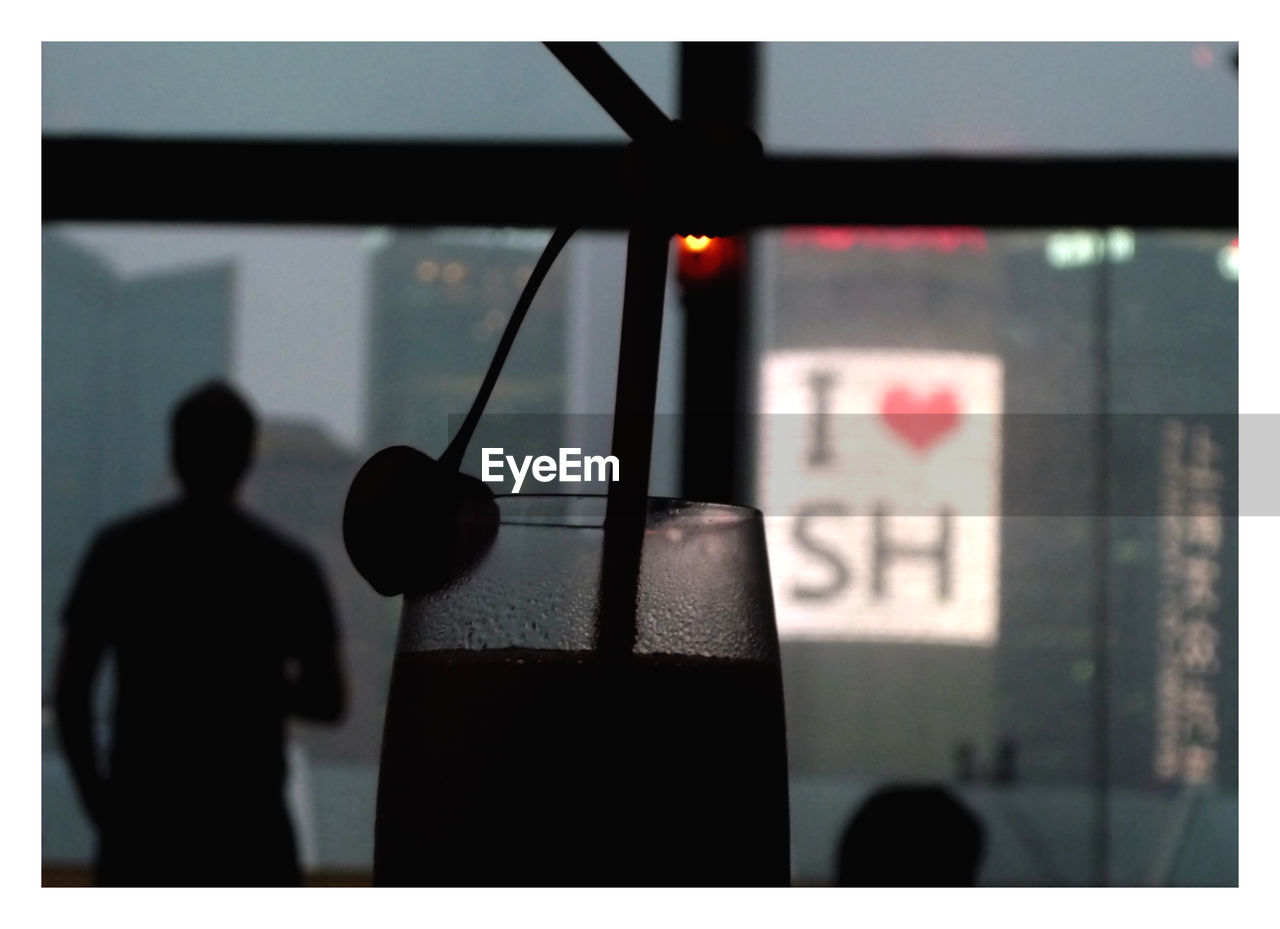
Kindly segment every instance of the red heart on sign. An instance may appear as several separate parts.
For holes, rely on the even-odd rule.
[[[920,453],[926,451],[946,434],[957,427],[959,419],[959,405],[955,394],[949,390],[939,390],[928,396],[917,395],[907,387],[895,387],[884,396],[881,406],[881,414],[889,427]]]

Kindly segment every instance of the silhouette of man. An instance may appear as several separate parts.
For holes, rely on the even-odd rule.
[[[56,679],[56,705],[60,736],[82,801],[99,834],[98,882],[119,885],[284,885],[300,883],[295,840],[283,796],[285,723],[288,715],[333,722],[344,712],[345,696],[334,615],[322,573],[311,554],[236,508],[234,494],[249,465],[257,425],[246,403],[227,386],[213,382],[182,400],[171,419],[171,463],[183,489],[180,499],[106,527],[92,543],[64,609],[65,633]],[[105,766],[93,739],[90,709],[92,682],[108,650],[115,655],[116,697],[111,744]]]
[[[980,821],[948,791],[938,786],[889,786],[876,791],[855,813],[842,836],[837,868],[837,885],[848,887],[950,887],[975,885],[985,849],[985,831]]]

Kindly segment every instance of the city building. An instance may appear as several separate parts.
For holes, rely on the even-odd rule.
[[[1012,884],[1027,864],[1061,883],[1087,883],[1099,816],[1106,820],[1113,876],[1140,883],[1230,881],[1238,754],[1237,415],[1237,300],[1230,234],[845,228],[789,229],[773,235],[762,294],[768,342],[762,354],[758,505],[766,512],[787,699],[793,826],[814,838],[876,784],[905,780],[955,783],[998,836],[996,848],[1022,847],[1025,858],[998,855],[986,872]],[[1221,842],[1222,854],[1179,860],[1176,851],[1192,833],[1198,842]],[[797,847],[797,872],[821,869],[823,845]],[[1036,829],[1056,835],[1052,850],[1037,846]]]
[[[371,323],[367,369],[368,423],[367,444],[372,451],[392,444],[408,444],[438,458],[470,408],[511,313],[546,241],[546,234],[533,230],[448,229],[397,232],[380,241],[371,257]],[[502,420],[504,445],[509,451],[528,445],[558,447],[566,393],[568,290],[563,260],[554,265],[540,287],[486,409],[487,421]],[[478,474],[479,444],[472,442],[465,470]]]
[[[156,500],[170,490],[168,421],[175,400],[208,379],[228,377],[234,269],[224,264],[119,279],[100,259],[53,231],[43,238],[42,401],[42,446],[44,682],[47,690],[58,640],[58,615],[76,566],[92,536],[102,524]]]
[[[234,272],[227,263],[128,278],[120,278],[98,258],[54,231],[44,234],[42,252],[41,460],[42,464],[42,687],[45,707],[49,707],[55,662],[61,640],[61,611],[79,563],[95,533],[108,521],[159,500],[174,489],[169,473],[168,424],[173,403],[198,383],[228,376]],[[85,860],[91,855],[91,839],[46,712],[44,729],[43,802],[45,856],[55,860]],[[99,718],[105,722],[110,701],[110,683],[99,689]]]

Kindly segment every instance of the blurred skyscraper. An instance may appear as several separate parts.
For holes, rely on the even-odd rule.
[[[42,690],[48,697],[61,636],[61,610],[78,564],[95,532],[108,521],[157,500],[171,486],[168,461],[168,422],[173,402],[202,381],[228,376],[234,273],[225,263],[123,279],[96,257],[54,232],[45,232],[42,245],[41,495],[42,499]],[[42,802],[44,850],[54,860],[88,859],[92,841],[50,728],[45,729]],[[110,700],[109,689],[98,695]]]
[[[372,298],[368,366],[368,444],[371,451],[393,444],[410,444],[436,457],[442,453],[458,420],[470,407],[510,315],[546,241],[547,234],[533,230],[448,229],[392,233],[377,245],[371,259]],[[489,414],[557,414],[564,410],[568,298],[564,261],[552,266],[527,316],[487,408]],[[510,432],[503,440],[508,449],[528,440],[555,446],[559,437],[538,435],[554,421],[540,417],[503,416],[502,422]]]
[[[53,232],[43,238],[42,269],[42,524],[44,685],[50,686],[51,661],[60,639],[58,616],[77,562],[93,534],[102,523],[155,500],[168,485],[168,419],[174,402],[194,386],[210,378],[228,376],[234,273],[228,263],[120,280],[94,256]]]

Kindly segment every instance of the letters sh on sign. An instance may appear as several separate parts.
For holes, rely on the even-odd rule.
[[[967,353],[856,349],[806,350],[769,352],[763,364],[759,496],[764,511],[779,629],[782,637],[950,642],[993,645],[998,635],[1001,447],[1003,368],[998,356]]]

